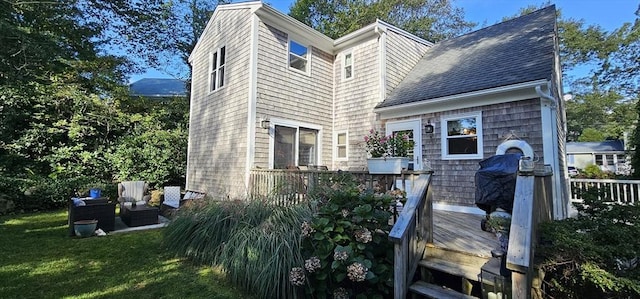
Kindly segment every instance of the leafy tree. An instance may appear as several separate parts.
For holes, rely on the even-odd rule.
[[[117,24],[113,25],[110,31],[112,43],[134,55],[141,64],[161,70],[175,77],[182,78],[190,78],[190,66],[188,62],[188,58],[217,6],[221,4],[231,3],[231,0],[175,0],[171,1],[151,0],[132,2],[139,4],[133,8],[129,8],[129,13],[124,15],[113,14],[121,21]]]
[[[378,0],[374,1],[360,0],[348,0],[344,1],[330,0],[298,0],[291,6],[289,15],[332,38],[337,38],[361,28],[380,19],[399,27],[427,40],[435,42],[462,34],[469,31],[476,24],[464,20],[464,10],[452,5],[452,1],[446,0]]]
[[[119,164],[113,162],[128,158],[117,154],[129,142],[132,146],[143,143],[149,155],[136,156],[136,165],[145,165],[156,172],[141,172],[140,178],[156,182],[181,181],[186,163],[186,124],[188,105],[185,100],[171,105],[153,104],[140,104],[140,100],[130,99],[124,78],[131,65],[123,58],[104,54],[109,35],[121,25],[139,22],[160,11],[162,2],[153,0],[129,1],[91,0],[69,1],[56,0],[43,2],[0,1],[0,199],[18,200],[14,207],[21,209],[43,209],[63,205],[74,189],[87,184],[103,182],[113,185]],[[4,196],[4,194],[16,194],[16,188],[20,195]]]
[[[637,17],[634,23],[626,23],[619,28],[608,33],[599,26],[589,26],[585,28],[583,21],[570,20],[560,23],[561,43],[563,65],[566,70],[570,67],[591,66],[592,70],[587,78],[577,78],[570,84],[574,92],[572,101],[567,103],[567,111],[569,134],[570,140],[576,140],[581,132],[577,129],[591,127],[603,132],[605,138],[615,138],[622,139],[625,133],[629,132],[636,123],[637,117],[633,110],[639,89],[638,82],[639,78],[640,62],[637,58],[640,53],[640,21]]]
[[[596,142],[603,141],[605,138],[603,132],[593,128],[584,128],[578,139],[579,142]]]

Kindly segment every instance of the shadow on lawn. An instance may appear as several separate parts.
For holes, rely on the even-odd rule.
[[[86,238],[67,237],[66,211],[62,212],[31,214],[0,218],[0,250],[3,254],[0,265],[0,298],[123,298],[238,298],[247,296],[229,286],[221,271],[206,267],[197,267],[168,255],[161,246],[162,234],[161,230],[156,230]]]

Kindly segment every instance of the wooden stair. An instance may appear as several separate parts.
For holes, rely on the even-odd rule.
[[[434,275],[439,272],[448,274],[460,277],[460,285],[463,285],[463,279],[470,281],[478,281],[482,266],[491,258],[487,256],[474,255],[467,253],[450,249],[442,248],[430,244],[427,247],[424,259],[419,262],[421,269],[430,271],[435,270]],[[459,292],[450,288],[429,283],[420,280],[413,283],[409,288],[411,293],[427,298],[441,298],[445,299],[452,298],[477,298]]]
[[[466,295],[449,288],[440,286],[433,284],[427,283],[423,281],[417,281],[408,288],[413,293],[421,295],[427,298],[448,299],[477,299],[477,297]]]

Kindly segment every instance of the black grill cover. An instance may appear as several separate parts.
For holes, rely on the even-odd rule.
[[[503,155],[496,155],[483,160],[479,163],[481,168],[476,172],[475,179],[476,190],[475,197],[476,205],[487,213],[490,213],[496,209],[501,208],[511,213],[513,208],[513,203],[519,160],[522,154],[505,154]]]

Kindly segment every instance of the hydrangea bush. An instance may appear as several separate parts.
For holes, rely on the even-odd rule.
[[[289,277],[291,284],[305,288],[307,296],[315,298],[385,298],[391,296],[393,288],[393,245],[388,239],[388,233],[391,228],[389,220],[392,215],[390,206],[394,198],[388,195],[371,191],[346,181],[330,183],[330,188],[317,197],[317,212],[313,220],[301,223],[302,239],[302,252],[305,259],[304,265],[291,269]]]

